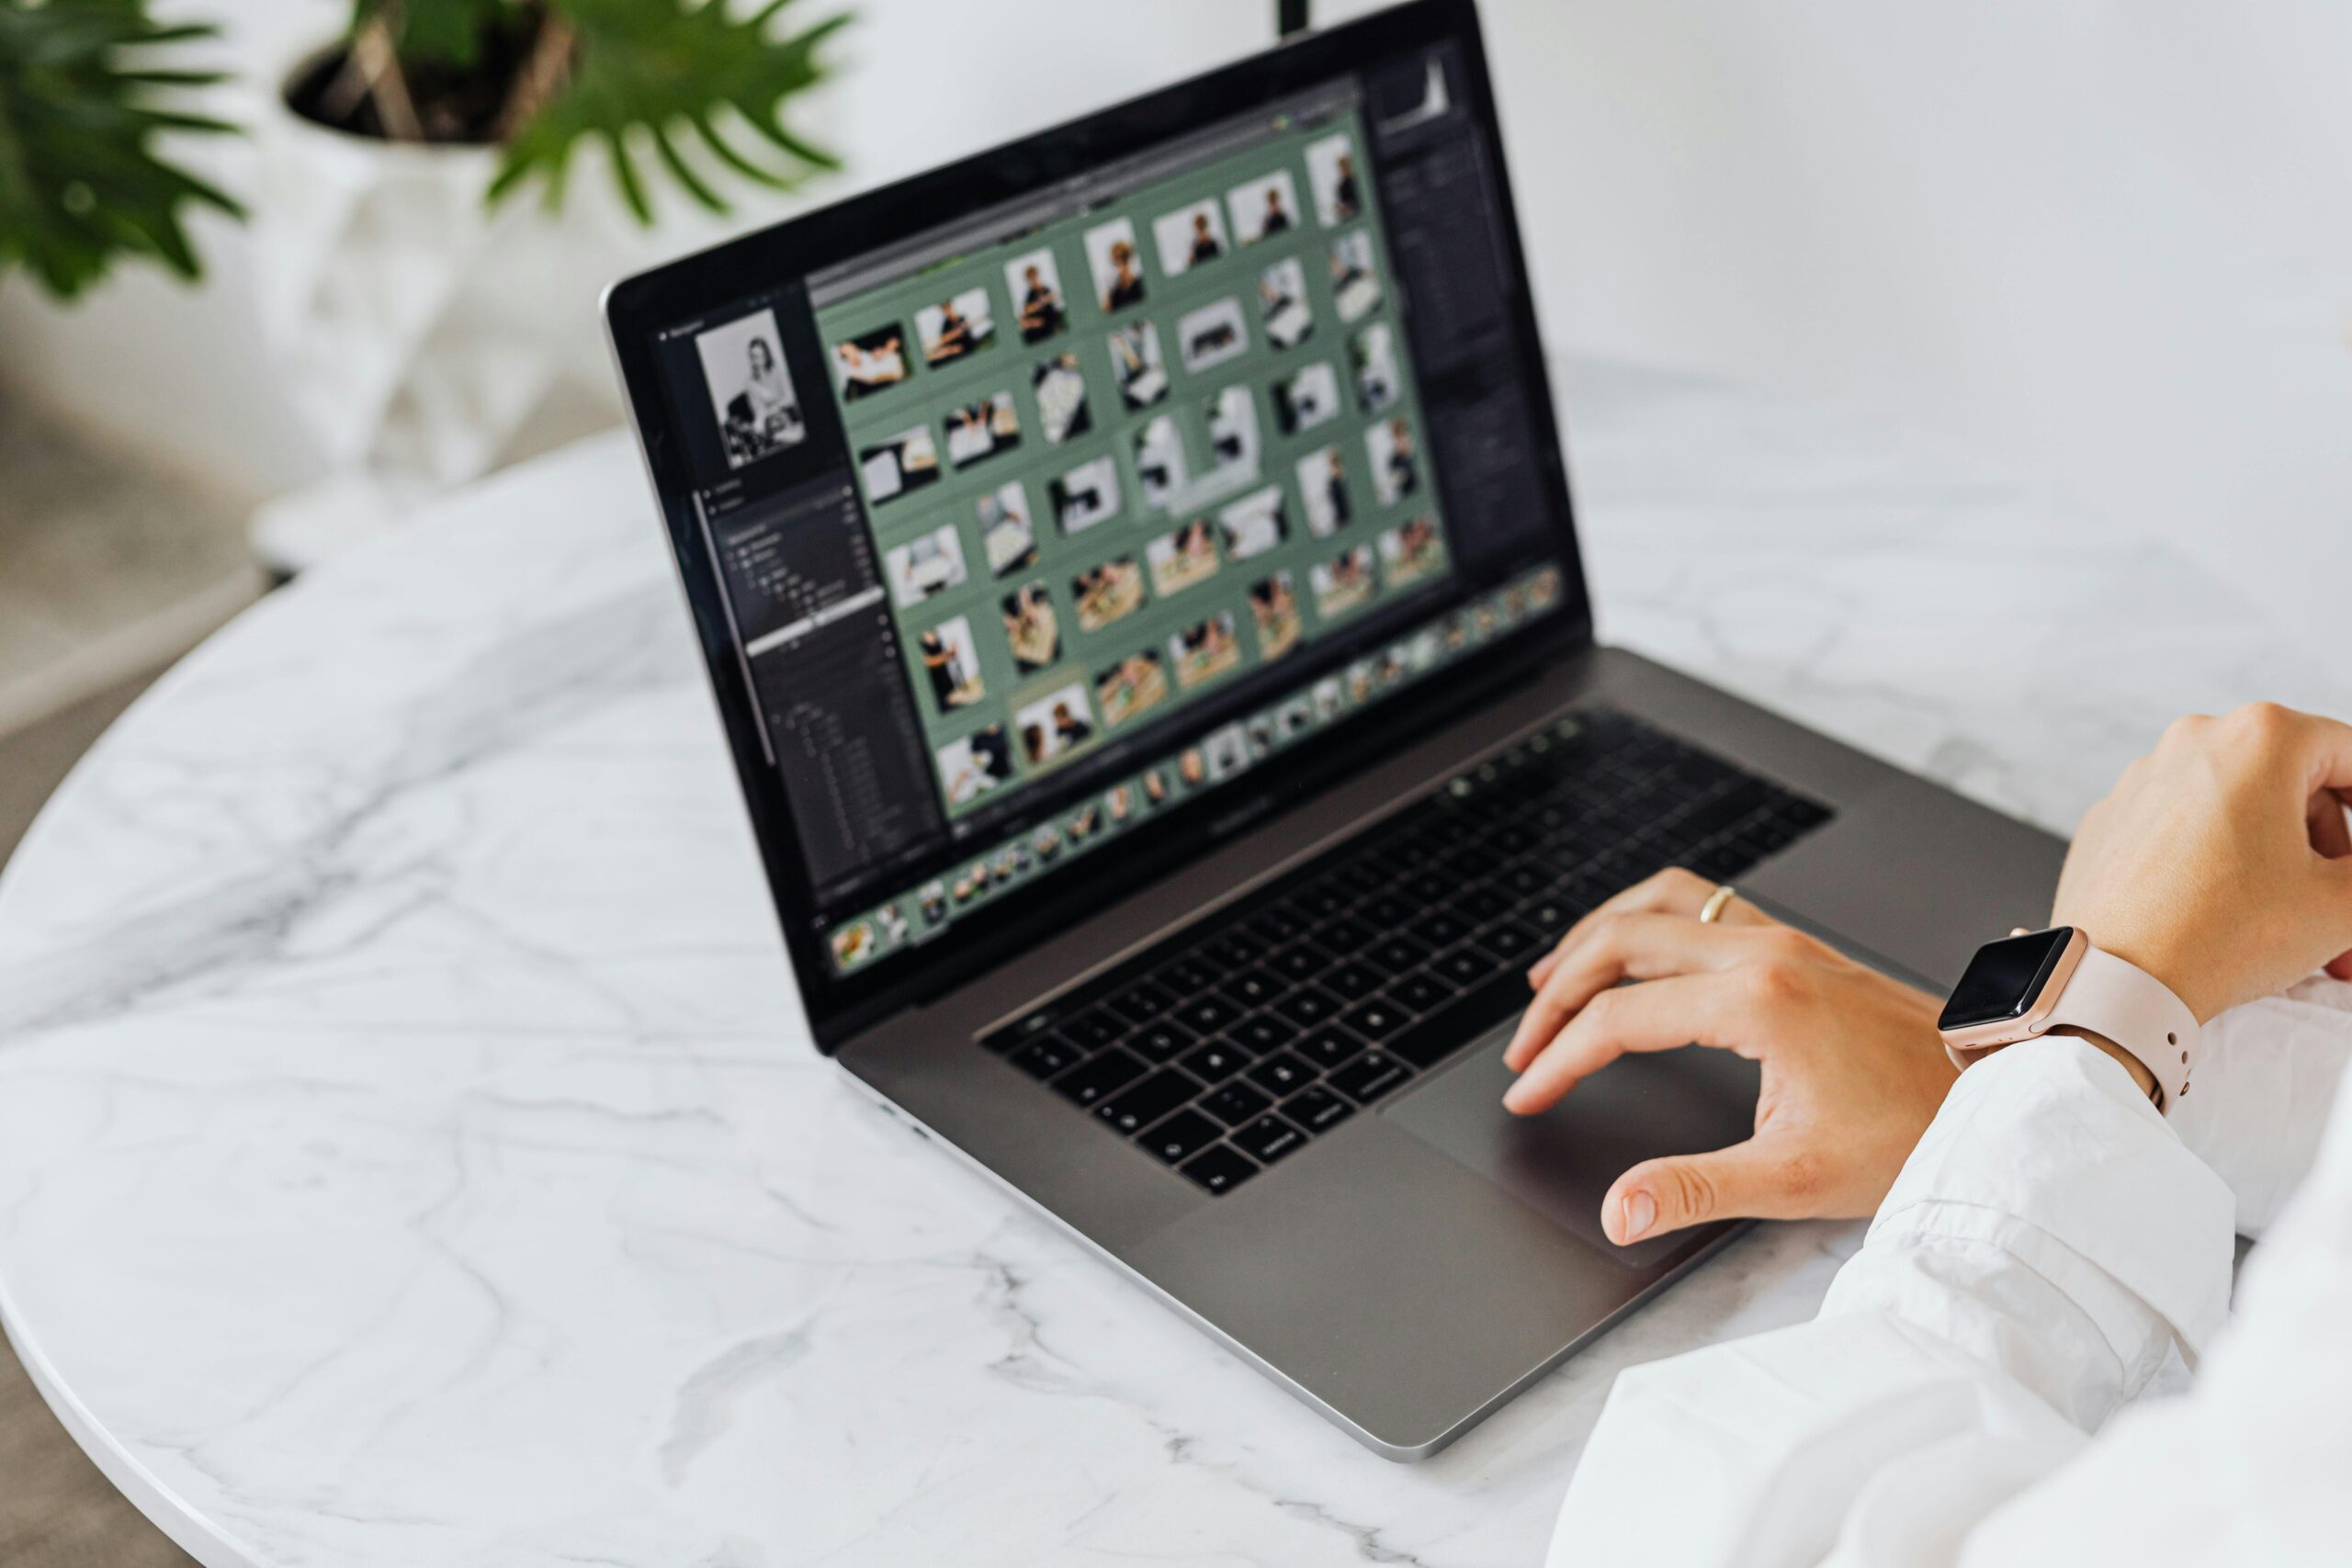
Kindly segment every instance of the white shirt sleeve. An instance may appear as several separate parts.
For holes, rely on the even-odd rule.
[[[2352,1312],[2352,1114],[2333,1123],[2331,1156],[2248,1271],[2247,1313],[2260,1326],[2238,1337],[2195,1394],[2135,1410],[2091,1438],[2164,1369],[2196,1368],[2220,1337],[2230,1299],[2233,1230],[2264,1231],[2312,1163],[2352,1040],[2352,987],[2322,978],[2213,1021],[2195,1088],[2207,1098],[2161,1118],[2118,1065],[2081,1042],[2056,1038],[2003,1051],[1963,1074],[1813,1323],[1634,1369],[1619,1378],[1564,1503],[1548,1561],[1556,1568],[1592,1563],[1917,1568],[1954,1563],[2340,1561],[2352,1528],[2352,1357],[2342,1349]]]

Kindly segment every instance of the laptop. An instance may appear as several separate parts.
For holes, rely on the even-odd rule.
[[[1755,1068],[1702,1048],[1625,1058],[1537,1119],[1503,1112],[1500,1044],[1528,997],[1523,970],[1590,907],[1661,867],[1684,864],[1893,972],[1948,985],[1981,940],[2047,908],[2060,842],[1646,658],[1598,643],[1477,17],[1469,0],[1418,0],[627,279],[608,291],[607,323],[816,1045],[887,1110],[1040,1213],[1380,1455],[1430,1454],[1736,1235],[1730,1223],[1613,1247],[1597,1218],[1606,1186],[1638,1159],[1735,1143],[1753,1129]]]

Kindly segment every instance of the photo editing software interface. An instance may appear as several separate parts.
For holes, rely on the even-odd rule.
[[[1307,91],[662,331],[655,346],[767,759],[783,782],[834,971],[884,964],[992,902],[1562,602],[1557,544],[1510,289],[1494,150],[1460,93],[1451,44]]]

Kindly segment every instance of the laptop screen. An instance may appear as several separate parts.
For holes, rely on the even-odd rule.
[[[833,979],[901,967],[1014,897],[1120,853],[1118,846],[1540,618],[1583,607],[1567,572],[1565,499],[1491,123],[1464,40],[1439,39],[1140,139],[1025,189],[890,235],[651,326],[646,336],[686,512],[716,579],[705,644],[739,668],[759,752],[788,810],[801,915]]]

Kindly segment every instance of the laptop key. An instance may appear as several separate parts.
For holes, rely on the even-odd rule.
[[[1099,1055],[1053,1079],[1053,1089],[1081,1106],[1091,1107],[1148,1070],[1143,1061],[1121,1049],[1114,1048]]]
[[[1313,942],[1301,942],[1280,953],[1269,961],[1268,967],[1295,982],[1310,979],[1329,966],[1334,960]]]
[[[1324,1068],[1337,1067],[1367,1049],[1364,1042],[1343,1028],[1334,1025],[1310,1032],[1294,1046],[1294,1050],[1309,1061]]]
[[[1339,1004],[1326,992],[1313,987],[1306,987],[1294,992],[1276,1002],[1275,1010],[1295,1024],[1310,1028],[1328,1020],[1339,1010]]]
[[[1122,1134],[1132,1134],[1154,1123],[1193,1099],[1204,1086],[1182,1071],[1171,1068],[1154,1073],[1098,1107],[1095,1113]]]
[[[1272,1013],[1261,1013],[1250,1018],[1227,1030],[1224,1037],[1257,1055],[1263,1055],[1274,1051],[1295,1038],[1300,1031],[1295,1026]]]
[[[1433,948],[1440,949],[1449,946],[1469,934],[1470,927],[1459,918],[1441,909],[1419,920],[1409,928],[1412,934]]]
[[[1428,1013],[1438,1010],[1455,994],[1457,987],[1451,982],[1425,970],[1410,975],[1392,986],[1388,994],[1395,999],[1418,1013]]]
[[[1318,1070],[1291,1053],[1283,1052],[1264,1059],[1247,1072],[1249,1079],[1275,1096],[1285,1095],[1306,1085],[1317,1076]]]
[[[1175,1006],[1177,998],[1162,988],[1148,981],[1133,986],[1111,999],[1110,1008],[1133,1024],[1144,1024],[1157,1019]]]
[[[1358,1000],[1378,989],[1386,977],[1381,972],[1362,962],[1350,961],[1336,967],[1321,977],[1321,984],[1347,1000]]]
[[[1208,996],[1195,999],[1179,1010],[1175,1016],[1177,1021],[1200,1034],[1214,1034],[1238,1021],[1241,1015],[1241,1010],[1230,1001],[1219,996]]]
[[[1182,1025],[1167,1019],[1140,1027],[1123,1042],[1127,1047],[1154,1064],[1163,1064],[1197,1041],[1197,1036]]]
[[[1327,1081],[1361,1104],[1367,1104],[1395,1089],[1410,1076],[1409,1069],[1402,1063],[1377,1050],[1369,1052],[1329,1076]]]
[[[1212,1040],[1180,1059],[1179,1066],[1205,1082],[1217,1083],[1239,1071],[1250,1059],[1239,1047],[1222,1040]]]
[[[1222,987],[1224,995],[1241,1008],[1253,1009],[1264,1005],[1290,987],[1290,983],[1268,970],[1254,969],[1237,976]]]
[[[1427,1069],[1525,1008],[1532,995],[1522,976],[1513,971],[1502,971],[1460,996],[1439,1011],[1385,1041],[1384,1050],[1417,1067]]]
[[[1210,1148],[1179,1168],[1182,1173],[1212,1195],[1221,1195],[1255,1175],[1259,1168],[1245,1156],[1226,1146],[1218,1145]]]
[[[1320,1085],[1312,1085],[1295,1095],[1279,1108],[1284,1116],[1311,1134],[1321,1134],[1353,1114],[1353,1107],[1341,1096]]]
[[[1460,986],[1475,985],[1493,974],[1501,966],[1498,962],[1474,947],[1465,947],[1445,955],[1432,966],[1435,972]]]
[[[1408,1016],[1401,1007],[1384,999],[1376,998],[1363,1004],[1342,1016],[1340,1021],[1357,1033],[1375,1042],[1382,1040],[1402,1029],[1408,1021]]]
[[[1098,1049],[1122,1037],[1126,1032],[1126,1025],[1107,1010],[1097,1010],[1064,1024],[1061,1033],[1075,1045],[1088,1051]]]
[[[1080,1059],[1081,1054],[1056,1035],[1048,1035],[1032,1042],[1012,1055],[1009,1060],[1024,1071],[1040,1079],[1048,1078],[1070,1066]]]
[[[1506,963],[1532,961],[1538,943],[1535,934],[1516,922],[1506,921],[1479,934],[1478,944]]]
[[[1229,1127],[1241,1125],[1265,1111],[1272,1103],[1269,1097],[1246,1083],[1235,1082],[1224,1085],[1200,1101],[1200,1108]]]
[[[1229,1136],[1232,1143],[1262,1164],[1271,1164],[1306,1145],[1307,1134],[1280,1117],[1270,1113],[1233,1132]]]
[[[1155,1156],[1173,1166],[1217,1141],[1224,1129],[1194,1110],[1182,1110],[1138,1136],[1136,1142]]]

